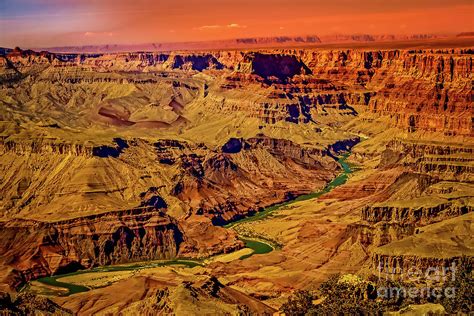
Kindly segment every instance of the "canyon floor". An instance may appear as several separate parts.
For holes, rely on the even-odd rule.
[[[400,281],[411,268],[424,271],[472,265],[474,253],[474,117],[472,60],[474,45],[468,38],[429,44],[418,42],[397,47],[335,47],[85,54],[38,52],[16,49],[0,57],[0,307],[14,311],[88,315],[95,314],[266,315],[285,310],[286,302],[302,290],[317,293],[335,274],[343,284],[348,279],[364,286],[383,274]],[[422,298],[409,301],[412,310],[451,312],[473,310],[464,297],[472,297],[472,286],[453,299],[463,304],[449,306],[441,299]],[[383,312],[405,313],[408,302],[387,306]],[[314,308],[323,308],[333,300],[323,295],[313,300]],[[371,302],[365,289],[357,301]],[[471,271],[465,281],[473,283]]]

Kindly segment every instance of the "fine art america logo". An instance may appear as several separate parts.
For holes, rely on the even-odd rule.
[[[412,267],[406,270],[399,268],[391,268],[385,267],[379,264],[378,269],[378,276],[380,280],[385,279],[386,281],[391,280],[391,284],[397,284],[397,286],[382,286],[377,288],[377,296],[380,298],[389,299],[402,297],[405,298],[435,298],[439,299],[443,297],[450,298],[455,298],[456,294],[456,287],[443,286],[446,282],[455,281],[457,270],[456,262],[454,262],[448,267],[429,267],[425,269],[421,269],[417,267]],[[419,286],[410,286],[407,284],[415,284]]]

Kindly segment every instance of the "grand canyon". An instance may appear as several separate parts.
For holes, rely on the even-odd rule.
[[[474,240],[474,114],[473,71],[474,35],[469,32],[451,36],[418,35],[406,36],[261,37],[209,42],[192,41],[165,45],[67,46],[44,49],[1,48],[0,58],[0,312],[9,315],[113,315],[438,315],[472,313]],[[419,295],[401,295],[406,290],[418,291]]]

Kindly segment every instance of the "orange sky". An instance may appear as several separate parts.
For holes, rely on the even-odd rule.
[[[155,0],[0,0],[0,46],[44,47],[51,46],[98,44],[116,43],[121,44],[131,44],[151,42],[167,42],[194,41],[261,36],[351,33],[392,34],[431,33],[455,33],[465,31],[474,31],[474,0],[332,0],[328,1],[312,0]]]

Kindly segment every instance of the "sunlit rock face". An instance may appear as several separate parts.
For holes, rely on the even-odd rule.
[[[340,114],[355,115],[354,105],[359,106],[356,111],[365,111],[389,118],[391,124],[411,132],[418,129],[428,131],[467,135],[472,134],[472,123],[468,115],[472,109],[472,61],[470,49],[440,50],[388,50],[382,51],[277,49],[279,50],[255,52],[221,51],[205,53],[144,53],[98,54],[91,55],[38,53],[30,51],[15,51],[2,58],[4,80],[18,78],[34,71],[41,71],[40,80],[57,80],[69,83],[124,83],[150,84],[163,81],[162,76],[170,76],[173,71],[181,70],[188,74],[199,72],[209,73],[220,79],[222,89],[240,91],[243,87],[256,84],[261,86],[262,98],[249,98],[247,106],[226,97],[220,109],[231,112],[233,108],[242,108],[248,115],[258,117],[268,124],[283,120],[296,123],[317,120],[317,115],[324,115],[332,108]],[[98,115],[105,119],[106,123],[130,126],[135,124],[159,128],[165,128],[187,122],[174,110],[177,120],[133,120],[127,110],[109,103],[99,106]],[[178,80],[172,84],[196,92],[204,87],[204,95],[216,102],[223,97],[221,91],[194,83],[185,83]],[[128,72],[149,74],[155,72],[155,76],[120,76],[111,72]]]

